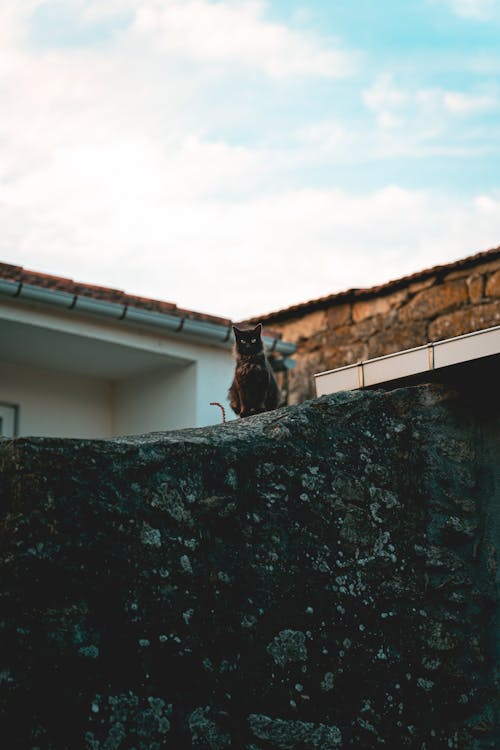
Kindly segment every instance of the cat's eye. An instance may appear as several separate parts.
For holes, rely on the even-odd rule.
[[[256,339],[254,338],[252,338],[251,341],[252,344],[256,343]]]

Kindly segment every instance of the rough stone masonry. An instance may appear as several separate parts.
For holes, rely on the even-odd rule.
[[[495,583],[500,528],[499,413],[436,385],[387,392],[344,393],[216,427],[103,441],[28,438],[1,441],[1,492],[0,707],[2,748],[42,750],[184,750],[333,750],[337,748],[500,748],[495,662],[498,651],[498,590]]]
[[[297,305],[260,317],[264,324],[298,346],[294,359],[297,365],[294,369],[279,374],[280,386],[288,404],[298,403],[314,395],[314,374],[387,354],[498,325],[500,325],[500,247],[450,264],[440,266],[372,288],[351,290]]]

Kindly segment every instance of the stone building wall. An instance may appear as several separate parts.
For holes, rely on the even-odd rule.
[[[298,345],[295,369],[281,376],[281,383],[287,403],[294,404],[314,396],[313,374],[364,360],[500,324],[500,247],[451,264],[437,267],[370,289],[352,290],[299,305],[260,318],[265,325],[283,334],[283,338]]]

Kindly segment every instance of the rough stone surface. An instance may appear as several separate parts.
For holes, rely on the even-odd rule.
[[[370,300],[361,301],[353,305],[352,315],[354,323],[359,323],[367,318],[377,315],[386,315],[389,311],[398,306],[406,300],[408,296],[408,291],[404,289],[392,294],[375,298]]]
[[[294,405],[308,399],[311,395],[312,386],[311,381],[312,373],[322,371],[338,365],[331,365],[327,364],[326,352],[319,347],[313,352],[305,352],[297,359],[295,368],[291,371],[286,372],[282,385],[282,390],[285,392],[288,403]]]
[[[483,258],[481,262],[475,266],[476,268],[480,268],[480,273],[488,276],[492,273],[495,273],[499,268],[499,259],[497,258],[487,261]],[[465,268],[457,268],[456,270],[449,273],[444,277],[444,282],[451,280],[462,278],[467,278],[470,274],[475,272],[474,267],[466,266]]]
[[[368,342],[368,355],[365,359],[381,356],[405,349],[407,349],[426,344],[428,340],[428,331],[424,320],[411,321],[411,324],[395,323],[386,328],[382,328],[375,332],[370,338]]]
[[[499,747],[494,664],[498,650],[498,599],[495,555],[500,535],[499,415],[435,385],[386,392],[345,393],[217,427],[105,441],[22,439],[0,441],[1,543],[2,594],[0,600],[0,708],[2,744],[10,750],[185,750],[332,750],[338,748],[482,749]]]
[[[296,343],[308,338],[326,329],[327,325],[327,316],[325,311],[316,311],[290,324],[287,333],[287,340]]]
[[[467,284],[462,280],[452,281],[445,284],[435,286],[417,293],[413,299],[399,311],[399,319],[403,321],[415,319],[427,319],[465,303],[468,299]]]
[[[466,280],[470,302],[474,304],[479,304],[483,301],[485,289],[485,281],[484,276],[480,275],[472,275],[474,276],[469,276]]]
[[[426,279],[416,282],[410,283],[408,290],[411,295],[415,294],[420,291],[428,288],[432,286],[436,283],[436,276],[432,276]]]
[[[351,304],[346,303],[332,307],[327,312],[327,316],[328,326],[331,328],[336,328],[351,322],[352,308]]]
[[[428,335],[430,341],[435,341],[457,335],[483,329],[500,324],[500,304],[491,302],[486,304],[476,306],[444,315],[437,318],[429,325]],[[460,334],[456,334],[457,329]]]
[[[494,297],[500,297],[500,270],[491,275],[488,280],[486,288],[486,292],[487,296]]]
[[[318,352],[319,355],[323,354],[325,358],[324,362],[326,366],[325,369],[331,369],[342,366],[343,362],[347,361],[351,362],[357,362],[367,358],[369,349],[368,341],[353,341],[342,346],[334,347],[327,349],[324,353]],[[303,374],[305,379],[306,373]],[[310,386],[311,383],[306,384]]]

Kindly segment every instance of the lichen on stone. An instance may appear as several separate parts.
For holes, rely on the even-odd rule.
[[[282,668],[289,662],[302,662],[307,660],[306,636],[303,632],[289,629],[286,629],[279,632],[275,637],[272,642],[268,644],[266,650],[272,657],[275,663]]]
[[[151,527],[148,523],[144,522],[142,527],[141,536],[141,540],[144,545],[155,547],[160,547],[162,543],[161,537],[161,533],[159,529]]]
[[[193,747],[208,748],[211,750],[225,750],[231,746],[231,735],[225,730],[220,728],[214,720],[210,716],[211,710],[209,706],[196,708],[189,716],[188,721]]]
[[[138,750],[160,750],[164,745],[164,738],[171,728],[170,718],[173,706],[167,704],[162,698],[150,696],[146,699],[141,699],[131,691],[110,696],[96,695],[90,704],[89,728],[85,734],[85,750],[125,750],[130,747],[134,747]]]
[[[278,750],[301,750],[307,748],[313,750],[334,750],[342,746],[342,735],[338,727],[295,720],[273,719],[267,716],[254,714],[248,717],[249,724],[252,732],[259,739],[270,743]]]

